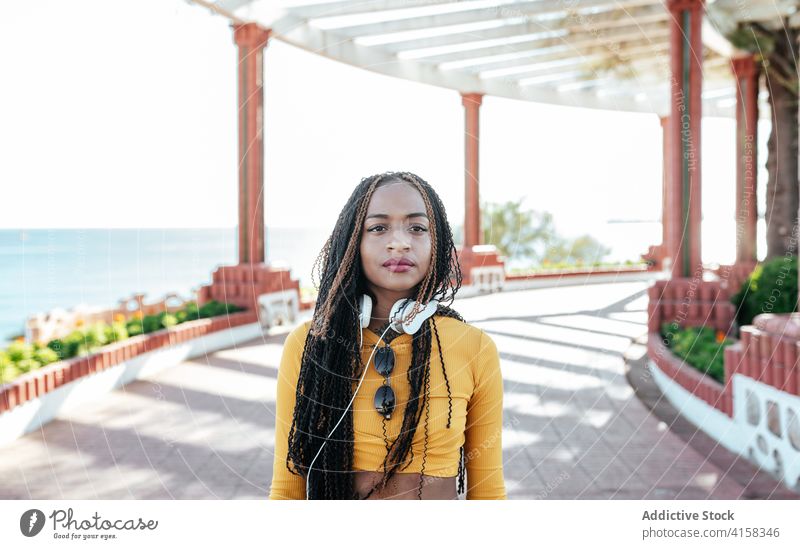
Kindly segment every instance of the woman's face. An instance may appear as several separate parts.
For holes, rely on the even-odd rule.
[[[373,290],[399,292],[410,290],[425,278],[431,263],[431,243],[430,228],[433,221],[428,219],[425,204],[418,190],[410,184],[403,182],[392,182],[375,189],[369,203],[362,232],[360,247],[362,268]],[[413,263],[406,269],[392,269],[384,265],[387,260],[403,258]]]

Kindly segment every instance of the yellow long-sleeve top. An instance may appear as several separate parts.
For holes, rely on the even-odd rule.
[[[422,469],[426,414],[424,408],[412,442],[413,458],[403,473],[422,473],[430,476],[457,477],[461,446],[464,445],[467,480],[467,499],[506,499],[502,459],[503,383],[496,344],[484,331],[459,320],[438,315],[433,316],[439,333],[452,401],[451,422],[448,430],[448,393],[435,334],[431,337],[428,431],[428,441],[424,473]],[[270,499],[305,499],[305,478],[290,472],[286,465],[289,432],[296,400],[296,390],[304,344],[311,323],[310,319],[294,329],[286,339],[278,374],[276,411],[275,450]],[[374,408],[374,395],[385,379],[376,371],[373,354],[363,381],[353,402],[354,444],[354,470],[380,471],[387,451],[383,431],[383,417]],[[395,358],[395,365],[390,377],[390,384],[396,395],[396,406],[390,419],[385,420],[390,443],[398,437],[410,391],[407,378],[412,352],[412,334],[400,334],[390,342]],[[374,346],[386,345],[373,331],[363,328],[362,360],[366,365]],[[353,390],[358,386],[358,381],[353,381]]]

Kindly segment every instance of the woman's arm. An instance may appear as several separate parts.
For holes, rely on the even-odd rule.
[[[467,499],[507,499],[503,475],[502,446],[503,402],[503,382],[500,366],[499,354],[495,343],[489,336],[481,332],[475,375],[475,388],[467,408],[465,455],[467,475]]]
[[[286,459],[288,451],[288,436],[292,421],[296,398],[296,390],[300,367],[306,336],[310,325],[308,321],[293,330],[286,339],[278,373],[275,426],[275,448],[272,479],[269,499],[306,499],[306,487],[305,478],[290,472],[287,468]]]

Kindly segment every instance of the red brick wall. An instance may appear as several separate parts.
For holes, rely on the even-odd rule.
[[[104,346],[92,355],[56,362],[25,374],[5,385],[0,385],[0,413],[10,410],[19,405],[42,395],[70,382],[114,366],[146,352],[185,341],[218,331],[256,322],[258,318],[255,311],[244,311],[212,318],[189,321],[151,333],[135,336],[125,340]]]

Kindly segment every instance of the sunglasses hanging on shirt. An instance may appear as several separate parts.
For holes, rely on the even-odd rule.
[[[378,373],[384,377],[384,384],[378,388],[374,398],[374,404],[377,412],[387,419],[391,419],[391,414],[395,407],[395,394],[389,383],[389,377],[394,367],[395,359],[393,351],[389,345],[376,349],[374,364]]]
[[[389,378],[395,365],[395,355],[390,346],[386,345],[382,347],[377,347],[375,351],[375,367],[379,374],[384,377],[384,383],[377,391],[374,398],[374,404],[377,412],[389,420],[396,404],[395,394],[389,382]],[[432,300],[420,310],[411,322],[404,322],[414,307],[415,302],[407,297],[396,302],[392,307],[389,318],[396,319],[391,325],[392,329],[399,333],[414,334],[426,320],[435,314],[438,308],[438,300]],[[362,328],[366,328],[371,320],[372,300],[367,294],[362,294],[360,316]]]

